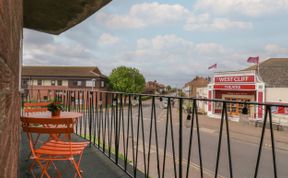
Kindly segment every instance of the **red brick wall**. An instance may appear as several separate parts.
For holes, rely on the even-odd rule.
[[[17,177],[18,161],[19,139],[19,129],[20,121],[19,123],[20,110],[19,103],[20,99],[18,86],[19,74],[19,58],[21,49],[22,23],[22,19],[23,15],[22,10],[22,0],[0,0],[0,146],[0,177],[8,178],[9,177],[13,178]]]

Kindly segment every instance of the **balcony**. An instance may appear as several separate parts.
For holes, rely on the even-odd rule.
[[[90,141],[92,146],[86,152],[82,162],[83,176],[88,177],[179,177],[268,177],[288,177],[288,171],[285,166],[288,159],[288,142],[286,124],[286,115],[278,115],[274,113],[275,107],[287,108],[287,105],[247,102],[202,99],[168,96],[161,96],[123,93],[115,92],[106,92],[83,90],[39,90],[35,91],[28,91],[22,97],[22,102],[34,102],[48,98],[48,100],[55,99],[63,103],[66,111],[74,111],[83,113],[83,117],[75,127],[75,140],[85,139]],[[201,112],[201,106],[215,104],[220,112],[215,114],[216,119],[209,118]],[[21,174],[25,173],[28,163],[23,160],[27,154],[27,147],[23,138],[22,144],[23,149]],[[263,108],[263,118],[257,120],[254,113]],[[236,114],[233,110],[237,107],[246,107],[245,112]],[[235,123],[237,117],[241,119]]]
[[[115,178],[117,177],[126,178],[130,177],[124,172],[116,165],[107,159],[99,150],[93,146],[87,148],[84,153],[84,156],[81,162],[81,169],[83,170],[82,177],[101,178],[105,177],[110,178]],[[20,178],[26,178],[33,177],[31,173],[28,169],[32,161],[28,159],[30,152],[28,141],[26,135],[22,133],[20,153]],[[59,168],[64,177],[73,177],[75,172],[73,168],[71,167],[71,163],[67,162],[61,164],[56,162],[57,168]],[[72,139],[74,141],[84,141],[79,136],[74,135]],[[56,173],[54,169],[50,168],[48,170],[49,175],[53,176]],[[34,172],[39,178],[41,173],[40,168],[36,168]],[[40,141],[45,141],[45,138],[40,138]]]

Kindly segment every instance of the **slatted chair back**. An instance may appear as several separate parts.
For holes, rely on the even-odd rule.
[[[40,137],[40,134],[49,134],[52,139],[56,135],[60,136],[61,134],[65,134],[68,140],[68,143],[71,143],[71,135],[74,131],[73,127],[73,123],[74,123],[72,118],[37,118],[21,117],[23,131],[26,132],[29,141],[29,145],[31,150],[32,156],[36,157],[37,156],[35,153],[36,145],[32,134],[35,133],[39,135]],[[68,145],[71,154],[72,156],[72,145]]]
[[[40,112],[44,112],[48,111],[48,108],[47,107],[51,102],[25,102],[23,106],[24,106],[24,109],[23,109],[25,113],[29,114],[30,113]]]
[[[21,117],[23,131],[29,133],[49,134],[62,134],[62,133],[66,134],[70,134],[74,132],[73,125],[74,122],[72,118],[37,118]]]
[[[26,102],[22,105],[24,106],[24,110],[23,108],[24,113],[28,114],[31,113],[40,112],[44,112],[48,111],[48,105],[52,102]],[[61,104],[61,102],[56,102],[57,104]]]

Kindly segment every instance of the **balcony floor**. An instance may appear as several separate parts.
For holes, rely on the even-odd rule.
[[[88,178],[129,178],[129,176],[110,160],[98,150],[94,146],[86,148],[81,163],[81,168],[83,172],[82,176]],[[26,135],[23,132],[22,135],[20,150],[20,154],[19,177],[22,178],[28,178],[33,177],[28,169],[32,161],[27,159],[28,155],[30,151]],[[74,170],[70,162],[64,161],[56,162],[57,166],[63,174],[63,178],[69,178],[74,176]],[[55,177],[56,175],[53,167],[48,168],[48,173],[52,176],[50,177]],[[40,177],[40,169],[35,167],[35,173],[37,177]],[[81,138],[73,134],[73,141],[81,141]],[[46,138],[41,138],[39,139],[43,140]]]

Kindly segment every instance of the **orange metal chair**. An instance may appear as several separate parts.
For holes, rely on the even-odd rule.
[[[47,106],[52,102],[24,102],[23,105],[24,116],[27,115],[25,116],[32,114],[32,113],[36,113],[47,112],[48,111],[48,107]],[[36,139],[35,139],[33,144],[36,145],[38,142],[38,140],[40,136],[40,134],[37,134]],[[32,153],[30,153],[27,159],[28,160]]]
[[[52,102],[26,102],[23,104],[24,110],[23,108],[24,114],[26,114],[38,112],[44,112],[48,111],[47,106]]]
[[[41,112],[45,112],[48,111],[48,107],[47,106],[52,102],[24,102],[23,106],[24,116],[25,114],[29,115],[29,113]],[[57,104],[61,104],[61,102],[56,102]]]
[[[54,162],[55,161],[70,161],[74,167],[76,171],[74,177],[77,177],[77,175],[82,178],[80,167],[80,163],[84,149],[85,149],[90,142],[71,142],[71,135],[74,131],[73,126],[74,122],[72,118],[70,119],[47,119],[35,118],[21,117],[23,131],[27,133],[29,144],[32,154],[31,159],[35,160],[30,168],[31,173],[35,177],[33,169],[37,163],[42,171],[41,178],[45,175],[46,177],[51,178],[47,171],[47,170],[52,164],[60,177],[61,175]],[[34,144],[32,135],[33,133],[40,134],[63,134],[67,135],[67,141],[61,140],[49,140],[44,143],[40,146],[36,148],[36,145]],[[78,157],[78,161],[76,161],[76,157]]]

